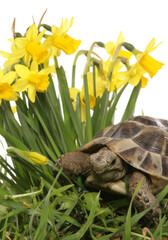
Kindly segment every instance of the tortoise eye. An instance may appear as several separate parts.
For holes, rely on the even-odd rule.
[[[115,165],[116,161],[116,159],[113,159],[111,163],[111,165]]]

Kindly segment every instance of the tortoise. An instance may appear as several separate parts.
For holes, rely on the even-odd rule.
[[[143,181],[133,201],[133,203],[139,212],[140,212],[150,207],[156,200],[155,195],[159,193],[168,183],[168,120],[158,119],[146,116],[136,116],[115,125],[108,126],[103,130],[96,134],[94,138],[83,146],[79,148],[74,152],[63,154],[57,161],[57,166],[62,169],[72,179],[80,175],[86,176],[86,185],[113,193],[116,192],[120,194],[126,195],[125,179],[127,180],[128,186],[128,196],[132,196],[139,182],[143,177]],[[156,204],[145,216],[145,222],[150,222],[150,225],[157,225],[161,211],[159,204]]]

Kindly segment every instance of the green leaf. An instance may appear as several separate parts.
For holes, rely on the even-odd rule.
[[[4,128],[0,128],[0,134],[4,137],[8,144],[23,150],[28,150],[28,148],[17,138],[8,132],[3,129]]]
[[[76,132],[76,134],[78,138],[78,140],[82,146],[84,144],[84,140],[82,132],[82,126],[80,122],[79,121],[79,117],[77,117],[77,115],[78,113],[74,111],[73,104],[72,106],[71,100],[69,95],[69,91],[66,89],[64,89],[65,94],[65,98],[69,113],[71,117],[73,126]]]
[[[112,119],[113,119],[116,108],[116,107],[121,96],[128,84],[127,84],[125,85],[124,85],[122,89],[117,93],[114,99],[111,104],[111,105],[108,110],[107,116],[106,125],[107,126],[111,125],[113,123]]]
[[[87,75],[85,74],[83,75],[84,87],[85,96],[86,112],[86,142],[89,142],[92,138],[92,126],[91,122],[90,109],[89,92],[88,88]]]
[[[67,236],[63,239],[66,240],[77,240],[82,239],[82,238],[87,230],[88,230],[92,223],[95,217],[97,208],[98,208],[99,204],[99,199],[100,193],[98,193],[93,202],[91,203],[93,203],[92,206],[90,213],[85,224],[83,224],[79,231],[71,235],[68,235],[67,233]]]
[[[96,113],[96,119],[94,115],[93,116],[92,120],[92,124],[94,131],[94,135],[98,132],[104,128],[105,128],[106,121],[107,111],[109,100],[109,94],[107,89],[106,88],[101,99],[100,98],[100,102],[97,102],[95,103],[99,105],[99,110],[97,115]]]
[[[125,111],[121,120],[122,122],[133,116],[134,114],[135,107],[136,103],[141,87],[141,80],[138,85],[134,87],[134,88],[131,95],[128,103],[126,107]]]

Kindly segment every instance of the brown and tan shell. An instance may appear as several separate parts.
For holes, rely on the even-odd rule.
[[[114,125],[107,127],[96,135],[93,140],[86,144],[82,147],[77,150],[78,151],[86,152],[91,153],[97,151],[100,147],[106,146],[122,158],[122,159],[133,167],[142,171],[148,174],[152,177],[159,178],[168,181],[168,120],[157,119],[145,116],[137,116],[139,117],[134,117],[124,122]],[[158,184],[162,184],[160,180]]]

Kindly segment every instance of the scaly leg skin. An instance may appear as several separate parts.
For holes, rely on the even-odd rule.
[[[130,196],[132,196],[138,184],[141,180],[143,177],[144,179],[140,188],[133,201],[133,203],[137,208],[139,212],[141,212],[146,209],[150,207],[156,200],[156,199],[150,190],[149,184],[149,180],[147,178],[143,173],[139,172],[134,172],[131,176],[128,181],[129,187],[129,192]],[[156,204],[144,217],[143,219],[146,226],[157,226],[157,225],[159,222],[159,215],[161,214],[161,210],[159,206],[159,204]]]
[[[81,152],[70,152],[65,154],[64,154],[57,160],[56,164],[60,169],[61,167],[66,174],[66,175],[72,179],[74,179],[78,177],[80,175],[87,175],[88,172],[89,174],[90,169],[89,158],[89,154]]]

